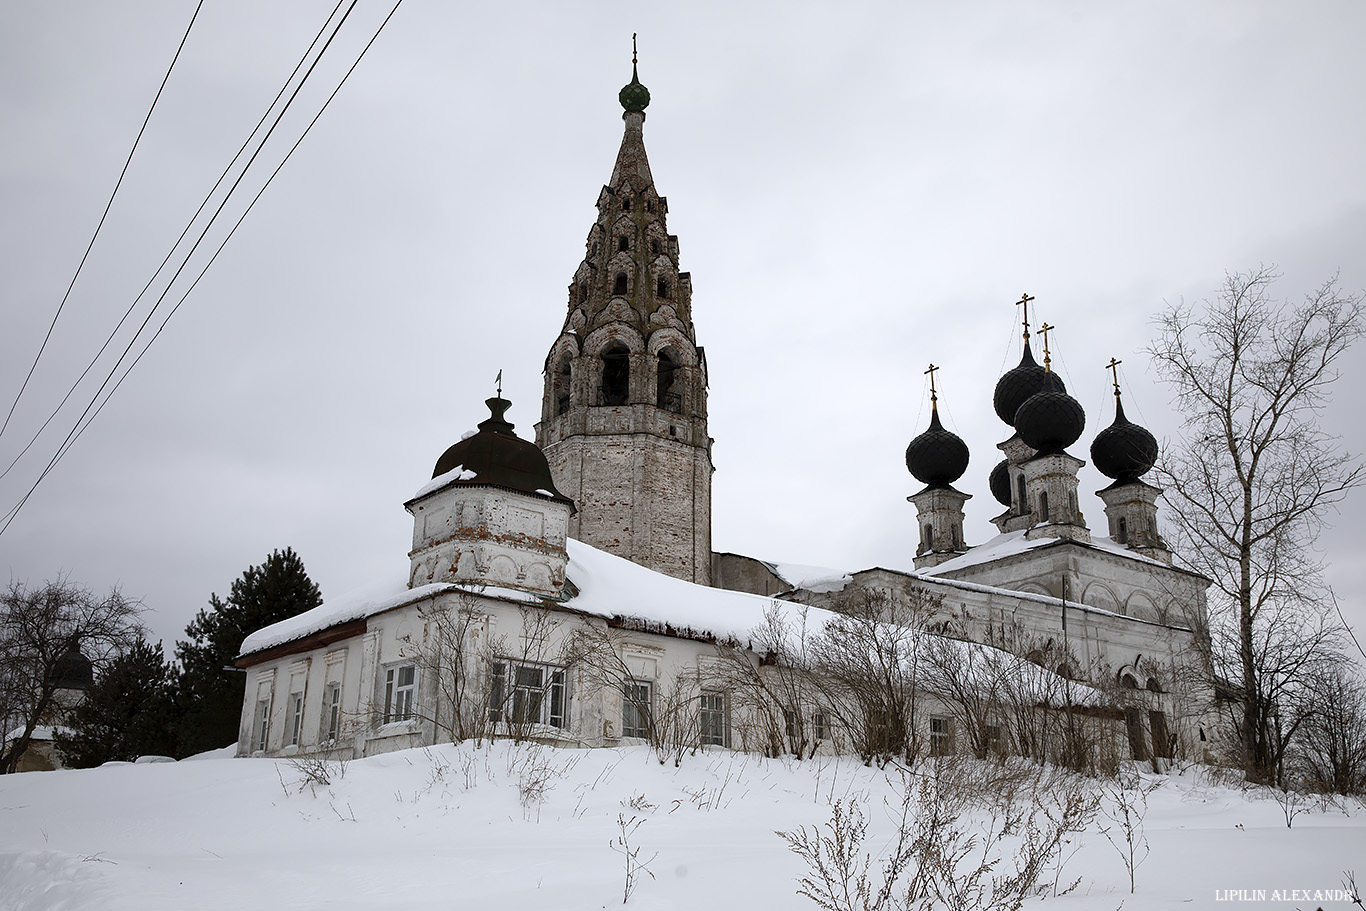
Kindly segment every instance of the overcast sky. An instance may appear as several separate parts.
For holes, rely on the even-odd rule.
[[[171,644],[198,609],[274,548],[295,547],[326,597],[403,587],[412,521],[401,505],[429,478],[438,455],[482,418],[500,368],[519,434],[533,437],[544,359],[564,320],[568,289],[622,134],[617,92],[630,76],[630,33],[640,33],[640,77],[653,94],[644,133],[652,169],[693,283],[697,339],[707,350],[714,459],[714,548],[773,560],[834,566],[911,568],[916,533],[904,447],[928,422],[927,364],[939,364],[941,415],[971,448],[967,540],[978,544],[995,534],[986,477],[1008,432],[990,408],[995,379],[1019,360],[1018,297],[1027,290],[1050,325],[1054,364],[1088,413],[1078,456],[1114,415],[1106,361],[1119,357],[1127,414],[1163,439],[1180,425],[1142,352],[1163,303],[1209,297],[1229,272],[1277,263],[1280,296],[1297,299],[1336,273],[1348,293],[1366,287],[1365,4],[1343,3],[549,3],[451,4],[408,0],[129,379],[0,538],[0,571],[35,584],[62,571],[79,583],[144,599],[153,635]],[[73,274],[194,7],[194,3],[4,3],[0,23],[0,258],[0,407],[7,411]],[[118,322],[330,12],[332,3],[206,2],[92,254],[0,446],[0,471],[13,460]],[[1363,494],[1356,493],[1321,540],[1332,581],[1359,628],[1366,625]],[[311,117],[390,7],[366,1],[358,7],[297,103]],[[1324,423],[1353,453],[1366,450],[1362,410],[1366,347],[1351,352]],[[4,510],[21,498],[80,413],[69,406],[0,484]],[[1087,466],[1080,489],[1088,524],[1102,534],[1101,477]],[[273,138],[252,171],[278,163],[288,145]],[[196,257],[161,312],[176,302],[204,257]],[[277,134],[293,142],[303,125],[294,117]],[[243,181],[243,204],[269,170]]]

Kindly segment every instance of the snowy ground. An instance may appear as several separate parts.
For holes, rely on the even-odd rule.
[[[815,909],[794,891],[804,865],[774,832],[825,823],[832,799],[857,798],[870,818],[870,845],[883,846],[894,828],[885,800],[900,800],[886,773],[849,760],[771,761],[720,750],[686,758],[680,768],[658,764],[646,749],[571,751],[499,743],[479,751],[467,745],[397,753],[349,763],[327,786],[308,787],[300,768],[288,761],[223,759],[0,776],[0,909],[378,909],[496,908],[505,911],[618,907],[622,902],[624,858],[612,849],[621,821],[641,820],[630,841],[651,864],[628,904],[637,909]],[[1129,895],[1127,874],[1116,851],[1092,827],[1065,868],[1063,879],[1083,879],[1073,894],[1027,902],[1026,907],[1101,911],[1206,907],[1349,908],[1350,903],[1286,895],[1278,900],[1273,890],[1339,890],[1346,869],[1366,880],[1366,811],[1359,805],[1300,814],[1288,830],[1279,804],[1210,783],[1206,774],[1191,770],[1163,777],[1145,816],[1151,855],[1137,871],[1137,893]]]

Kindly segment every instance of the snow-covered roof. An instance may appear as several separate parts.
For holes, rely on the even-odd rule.
[[[1064,539],[1044,537],[1031,540],[1026,538],[1025,529],[1001,534],[982,544],[971,548],[967,553],[933,567],[920,571],[920,575],[933,576],[990,562],[1058,543]],[[1109,537],[1093,536],[1089,544],[1082,542],[1073,542],[1080,546],[1102,551],[1115,556],[1157,566],[1167,565],[1137,553],[1115,542]]]
[[[762,561],[776,576],[794,588],[799,588],[818,593],[838,591],[853,580],[847,572],[826,567],[805,565],[792,563],[774,563]]]

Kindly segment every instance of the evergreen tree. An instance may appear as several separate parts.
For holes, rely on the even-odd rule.
[[[318,586],[310,580],[300,559],[291,548],[275,551],[259,566],[251,566],[233,583],[227,600],[211,595],[209,609],[201,610],[185,630],[189,640],[177,642],[176,653],[180,668],[176,686],[180,717],[179,753],[185,755],[220,748],[237,740],[245,688],[245,674],[231,668],[244,638],[254,631],[318,606],[323,602]]]
[[[161,644],[151,645],[140,636],[130,648],[114,658],[97,677],[87,692],[85,700],[69,712],[65,730],[58,729],[55,736],[57,748],[65,766],[78,768],[94,767],[111,760],[131,761],[142,755],[169,755],[175,753],[176,741],[170,666],[164,657]]]

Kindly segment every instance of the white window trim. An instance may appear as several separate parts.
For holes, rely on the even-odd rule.
[[[411,662],[403,662],[385,667],[382,688],[382,710],[380,718],[381,726],[385,726],[415,722],[417,715],[417,695],[419,678],[416,665]],[[405,671],[411,671],[411,680],[407,683],[402,682]]]
[[[714,746],[729,747],[731,739],[729,705],[730,701],[725,692],[703,692],[699,698],[699,742],[705,746]]]
[[[654,687],[650,681],[631,679],[624,684],[622,696],[622,737],[649,739],[652,725]],[[644,700],[639,699],[643,689]]]
[[[499,725],[523,724],[542,725],[560,730],[568,730],[570,697],[567,670],[561,666],[511,659],[499,659],[490,664],[490,678],[488,712],[489,721]],[[520,682],[526,679],[524,672],[539,672],[541,683]],[[535,717],[515,717],[524,714],[528,705],[534,706]],[[514,671],[513,682],[509,688],[509,671]]]

